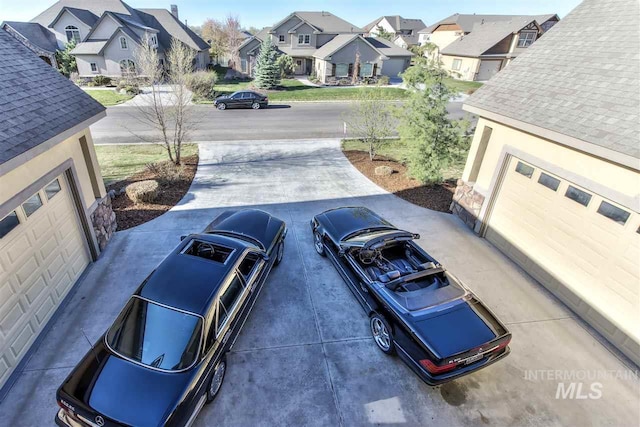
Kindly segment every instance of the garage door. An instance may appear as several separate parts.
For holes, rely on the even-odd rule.
[[[407,60],[403,58],[395,58],[393,59],[388,59],[383,62],[382,70],[382,74],[391,78],[397,78],[399,74],[405,70],[405,65],[407,64]]]
[[[65,177],[61,175],[27,200],[0,223],[0,303],[0,387],[4,383],[15,367],[23,357],[57,307],[90,261],[86,243]]]
[[[640,240],[638,214],[598,195],[590,189],[581,187],[515,157],[511,157],[488,221],[486,237],[540,282],[549,288],[626,353],[638,351],[640,316]]]
[[[496,74],[500,69],[501,64],[503,60],[481,60],[478,73],[476,77],[476,81],[484,81],[488,80]]]

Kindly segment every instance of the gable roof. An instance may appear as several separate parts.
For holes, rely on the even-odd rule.
[[[451,55],[473,57],[479,56],[513,33],[517,32],[535,20],[529,18],[517,17],[508,21],[501,21],[478,23],[474,25],[472,31],[468,34],[464,35],[451,43],[441,50],[441,54],[446,55]]]
[[[137,34],[127,27],[119,27],[110,37],[109,39],[103,40],[89,40],[80,43],[70,52],[74,55],[101,55],[106,47],[119,35],[125,34],[138,45],[141,45],[142,41],[138,34]]]
[[[332,54],[338,51],[350,43],[354,40],[360,36],[357,34],[339,34],[331,40],[322,46],[313,53],[313,56],[320,59],[325,59],[329,58]]]
[[[403,30],[420,30],[426,27],[424,23],[421,19],[410,19],[404,18],[399,15],[394,15],[392,16],[382,16],[376,20],[366,25],[363,29],[368,32],[378,25],[381,20],[386,18],[387,21],[396,32]]]
[[[55,35],[50,31],[38,23],[22,22],[8,21],[2,23],[1,27],[4,28],[6,26],[10,27],[29,41],[30,43],[44,51],[54,54],[58,47],[57,41]]]
[[[430,26],[423,29],[418,33],[431,33],[441,25],[446,25],[455,24],[459,26],[463,32],[467,33],[472,32],[474,25],[479,24],[493,22],[511,21],[515,19],[521,19],[529,18],[532,20],[536,20],[540,25],[552,18],[557,18],[557,14],[535,15],[501,15],[479,14],[460,14],[456,13],[435,23]]]
[[[380,53],[380,55],[388,57],[401,56],[409,57],[414,55],[409,51],[404,49],[385,39],[372,37],[364,37],[358,34],[339,34],[330,41],[318,49],[312,55],[317,58],[326,60],[327,59],[336,52],[356,40],[360,40],[372,48]]]
[[[415,33],[410,35],[405,34],[401,34],[397,36],[394,40],[394,42],[397,40],[403,40],[406,44],[410,46],[413,45],[418,45],[419,43],[419,34]]]
[[[56,23],[65,12],[70,13],[86,25],[90,27],[93,26],[98,19],[98,17],[90,11],[66,6],[61,9],[57,15],[48,26],[51,27]]]
[[[585,0],[565,18],[553,27],[508,66],[472,95],[465,103],[465,108],[483,116],[491,115],[497,120],[515,120],[523,125],[531,125],[590,143],[638,159],[640,155],[638,139],[640,132],[640,63],[637,56],[640,51],[640,28],[638,21],[640,6],[637,0]],[[611,32],[611,22],[616,22],[616,31]],[[589,28],[589,37],[584,37],[585,28]]]
[[[292,17],[296,16],[300,19],[306,22],[313,27],[320,33],[338,34],[341,33],[360,33],[364,31],[362,29],[336,16],[329,12],[323,11],[297,11],[292,13],[271,27],[272,29],[276,29]]]
[[[104,114],[105,108],[53,68],[48,65],[21,43],[5,31],[0,31],[0,55],[3,59],[0,63],[0,120],[0,165],[25,152],[90,119],[96,120]]]
[[[88,12],[95,16],[97,22],[97,18],[103,15],[107,11],[116,12],[126,14],[135,14],[135,10],[130,7],[121,0],[60,0],[31,20],[31,22],[36,22],[46,27],[53,23],[61,12],[63,8],[71,8],[75,10],[80,10]]]
[[[198,50],[208,50],[211,46],[206,42],[172,14],[168,9],[139,9],[138,14],[142,21],[147,25],[153,28],[160,30],[159,37],[159,43],[162,43],[166,48],[170,48],[170,38],[174,37],[193,49]]]

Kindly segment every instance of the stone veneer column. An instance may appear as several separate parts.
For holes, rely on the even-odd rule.
[[[95,210],[91,215],[91,219],[94,233],[97,239],[100,251],[103,251],[109,241],[115,232],[117,228],[116,213],[113,211],[111,198],[108,193],[98,204]]]
[[[485,200],[484,196],[473,189],[473,185],[459,179],[457,182],[457,186],[454,194],[452,203],[450,208],[453,213],[462,219],[465,224],[473,230],[475,230],[478,216]]]

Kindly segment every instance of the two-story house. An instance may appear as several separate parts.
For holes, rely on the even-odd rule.
[[[209,45],[179,20],[177,5],[171,5],[171,10],[163,9],[135,9],[120,0],[60,0],[37,16],[30,23],[4,23],[3,27],[32,50],[34,45],[38,47],[42,46],[42,34],[48,34],[46,38],[49,42],[43,52],[36,51],[41,57],[48,58],[47,53],[51,50],[52,40],[56,41],[58,49],[63,49],[66,44],[73,41],[77,44],[71,53],[75,56],[80,77],[89,77],[97,75],[117,77],[126,72],[135,72],[135,50],[146,37],[157,47],[161,60],[164,61],[164,52],[170,47],[172,38],[176,38],[197,52],[194,67],[203,70],[209,62]]]
[[[379,36],[379,29],[394,35],[393,42],[397,45],[405,49],[419,44],[419,31],[425,28],[424,22],[420,19],[412,19],[404,18],[398,14],[393,16],[383,16],[371,22],[364,27],[365,35],[375,37]]]
[[[490,15],[467,15],[455,14],[419,32],[421,45],[428,43],[435,45],[435,49],[431,53],[433,59],[440,58],[444,67],[455,78],[471,81],[486,81],[506,66],[560,19],[554,14],[535,16]]]
[[[294,12],[271,27],[265,28],[244,42],[239,48],[240,72],[250,76],[254,74],[255,62],[262,43],[268,37],[279,51],[292,57],[294,61],[294,75],[315,75],[320,82],[325,83],[333,79],[352,78],[355,68],[355,63],[360,59],[360,77],[371,77],[383,75],[395,78],[410,65],[412,53],[387,40],[363,36],[364,30],[328,12]]]

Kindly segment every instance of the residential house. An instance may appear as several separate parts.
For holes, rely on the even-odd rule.
[[[253,76],[256,58],[262,42],[268,37],[281,53],[291,56],[294,60],[294,75],[309,75],[314,73],[319,81],[323,83],[342,78],[352,78],[357,55],[361,64],[360,77],[371,77],[383,75],[395,77],[410,65],[412,53],[386,40],[363,36],[363,30],[344,20],[328,12],[294,12],[273,26],[265,28],[244,42],[239,50],[241,72]]]
[[[364,27],[365,35],[373,37],[379,36],[379,27],[386,32],[394,35],[393,42],[397,45],[405,49],[419,44],[419,31],[425,28],[424,22],[420,19],[408,19],[398,15],[393,16],[383,16],[373,21]]]
[[[39,41],[41,33],[48,32],[55,36],[58,49],[63,49],[66,44],[73,40],[78,44],[72,52],[76,58],[78,72],[81,77],[91,77],[97,75],[117,77],[127,72],[135,72],[135,51],[146,37],[158,50],[161,62],[165,61],[164,53],[170,46],[173,37],[197,51],[194,68],[205,69],[209,62],[209,45],[179,20],[177,5],[171,5],[171,11],[164,9],[135,9],[120,0],[59,0],[28,23],[3,23],[12,34],[27,41],[32,45],[41,46]],[[51,48],[51,36],[46,36],[49,43],[43,50]],[[31,49],[42,56],[37,50]]]
[[[450,72],[453,77],[463,80],[474,81],[486,81],[506,66],[519,54],[523,52],[538,38],[559,21],[558,15],[553,14],[536,16],[492,15],[467,15],[455,14],[419,32],[421,45],[428,43],[435,45],[435,50],[431,52],[433,59],[439,58],[443,64],[444,69]]]
[[[5,31],[0,32],[0,113],[0,388],[11,383],[12,374],[20,363],[25,360],[29,350],[85,269],[100,253],[115,230],[116,224],[110,198],[106,194],[89,127],[105,115],[105,108]]]
[[[453,210],[478,232],[530,274],[637,364],[640,364],[640,149],[640,61],[640,8],[637,0],[584,0],[571,13],[466,101],[464,109],[479,118],[465,168],[454,198]],[[616,31],[611,31],[610,22],[616,22]],[[590,37],[583,37],[586,28]]]

